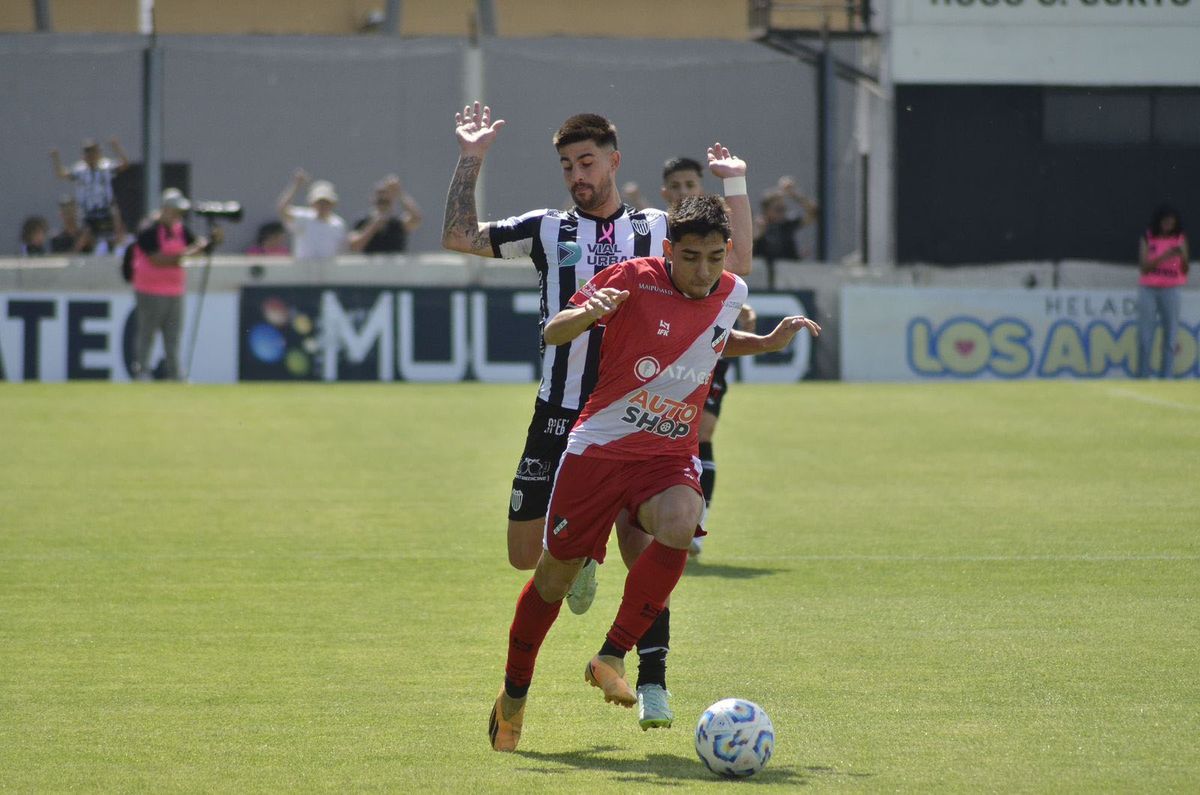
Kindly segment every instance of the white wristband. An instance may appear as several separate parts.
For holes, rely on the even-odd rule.
[[[725,197],[747,195],[747,185],[745,176],[729,177],[723,179],[723,189]]]

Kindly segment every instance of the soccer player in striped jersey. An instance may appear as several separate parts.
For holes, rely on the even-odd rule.
[[[448,249],[485,257],[530,257],[539,275],[542,325],[566,305],[578,289],[609,266],[634,258],[659,254],[666,234],[666,214],[658,210],[637,211],[621,201],[616,178],[621,159],[615,125],[597,114],[579,114],[566,119],[552,139],[573,206],[570,210],[540,209],[489,223],[479,221],[474,193],[484,158],[506,121],[492,118],[491,109],[476,102],[455,116],[460,157],[448,191],[442,241]],[[542,554],[551,484],[569,432],[595,383],[602,333],[588,331],[561,345],[542,343],[543,372],[527,437],[512,485],[508,526],[509,563],[519,570],[533,569]],[[639,723],[645,728],[668,727],[673,717],[667,703],[665,668],[669,644],[669,611],[664,611],[640,643],[639,688],[648,701],[639,710]],[[734,245],[729,271],[749,273],[753,229],[751,209],[745,188],[746,164],[718,142],[707,151],[711,173],[726,180]],[[623,515],[617,518],[617,535],[623,561],[630,567],[651,540]],[[567,600],[575,613],[585,612],[595,594],[595,561],[588,561]]]
[[[538,653],[585,559],[603,560],[614,520],[623,511],[653,539],[627,574],[621,605],[598,653],[588,662],[583,676],[611,702],[630,708],[640,700],[624,677],[624,656],[661,614],[683,571],[690,539],[699,533],[703,509],[697,439],[698,420],[718,358],[782,350],[801,328],[819,334],[817,323],[802,317],[785,318],[770,335],[762,337],[733,329],[748,290],[742,279],[723,270],[730,247],[730,229],[724,202],[716,195],[686,198],[670,210],[669,240],[663,243],[663,257],[637,258],[604,270],[582,287],[544,327],[545,343],[563,345],[599,326],[604,327],[596,384],[571,432],[553,486],[543,551],[532,577],[520,592],[510,633],[504,682],[489,718],[489,739],[495,751],[515,751],[523,727],[524,709]]]

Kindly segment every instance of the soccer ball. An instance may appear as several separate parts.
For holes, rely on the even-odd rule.
[[[735,778],[744,778],[754,775],[763,769],[772,756],[774,743],[773,724],[763,709],[754,703],[743,699],[729,698],[715,703],[703,713],[696,728],[695,745],[698,756],[710,771],[720,776]]]

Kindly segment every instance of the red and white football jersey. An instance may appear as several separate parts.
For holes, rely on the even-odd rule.
[[[607,287],[629,291],[629,299],[598,323],[604,327],[597,382],[569,436],[566,452],[604,458],[639,459],[672,454],[688,456],[697,454],[699,419],[715,366],[721,356],[748,292],[745,282],[734,274],[723,272],[714,290],[703,299],[688,298],[673,285],[664,258],[631,259],[601,271],[571,298],[570,304],[581,306],[599,289]]]

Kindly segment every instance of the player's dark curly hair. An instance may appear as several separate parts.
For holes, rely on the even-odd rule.
[[[664,182],[673,174],[682,171],[693,171],[701,175],[703,174],[702,168],[699,162],[691,158],[685,157],[676,157],[668,160],[664,163],[662,174],[662,178]]]
[[[732,236],[726,203],[721,197],[709,194],[681,198],[668,212],[668,236],[671,241],[676,242],[686,235],[694,234],[704,237],[714,231],[720,232],[727,242]]]
[[[556,149],[564,146],[582,141],[592,141],[598,146],[610,145],[615,151],[618,147],[617,138],[617,130],[614,124],[605,117],[595,114],[586,113],[573,115],[563,123],[553,137],[553,144]]]

